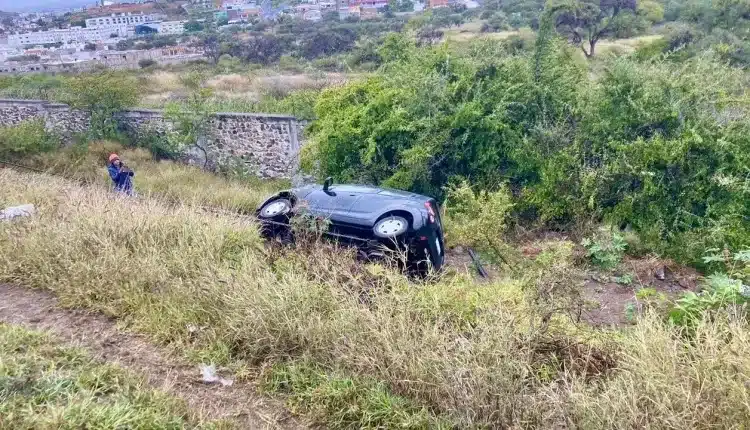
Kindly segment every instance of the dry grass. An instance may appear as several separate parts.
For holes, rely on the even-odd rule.
[[[157,198],[172,204],[187,204],[195,206],[206,206],[243,213],[252,213],[262,201],[275,191],[288,186],[285,180],[262,180],[251,178],[226,178],[189,166],[168,161],[155,161],[150,152],[144,149],[126,149],[120,144],[109,142],[100,142],[80,147],[69,147],[59,151],[27,159],[24,164],[87,183],[96,184],[104,188],[111,188],[111,181],[106,170],[107,159],[110,153],[118,153],[123,161],[137,173],[134,179],[134,185],[137,192],[142,198]]]
[[[661,35],[644,35],[642,36],[625,39],[603,40],[597,43],[596,48],[596,53],[599,55],[603,55],[611,53],[616,55],[629,54],[635,51],[640,46],[652,43],[664,37]]]
[[[175,345],[195,359],[229,365],[241,375],[255,376],[259,368],[275,364],[272,379],[291,392],[331,428],[394,427],[424,428],[447,422],[451,426],[621,428],[644,427],[697,428],[742,427],[750,413],[744,384],[750,379],[750,349],[747,320],[738,316],[706,323],[692,341],[654,317],[643,320],[634,329],[614,334],[574,326],[554,310],[565,301],[560,295],[570,269],[570,255],[552,247],[520,276],[479,284],[460,274],[449,274],[430,284],[414,284],[385,266],[356,264],[349,253],[324,245],[287,250],[264,246],[254,223],[232,217],[202,213],[189,205],[165,205],[157,199],[118,199],[99,187],[83,187],[44,176],[23,174],[0,170],[0,205],[30,202],[40,206],[37,217],[0,225],[0,281],[53,290],[66,305],[93,308],[118,318],[160,342]],[[390,392],[409,401],[398,408]],[[290,360],[308,365],[277,368]]]
[[[267,70],[244,73],[216,74],[207,80],[206,86],[214,90],[213,100],[218,103],[224,100],[233,101],[244,101],[250,106],[258,102],[264,97],[283,98],[296,91],[309,90],[317,90],[343,84],[354,77],[338,73],[319,73],[290,75]],[[165,103],[178,99],[186,94],[187,90],[180,81],[179,73],[163,71],[157,71],[143,76],[144,88],[141,104],[145,106],[158,108],[163,107]]]

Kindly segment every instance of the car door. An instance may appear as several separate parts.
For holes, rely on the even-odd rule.
[[[351,209],[361,197],[362,195],[344,186],[331,186],[328,191],[317,190],[309,194],[305,200],[308,202],[309,210],[318,216],[322,216],[328,218],[333,222],[340,222],[347,223],[351,222],[349,215]]]

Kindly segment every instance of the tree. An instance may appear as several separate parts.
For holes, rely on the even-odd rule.
[[[614,34],[631,24],[637,7],[636,0],[567,0],[550,6],[550,12],[555,16],[555,27],[557,31],[568,36],[569,40],[574,44],[578,45],[587,57],[592,57],[595,53],[595,48],[598,41],[603,38]]]
[[[241,58],[247,62],[261,64],[270,64],[278,61],[282,54],[290,48],[291,42],[291,38],[266,34],[252,37],[248,39],[241,44],[233,43],[228,46],[228,53],[234,57]]]
[[[97,48],[95,43],[86,43],[84,46],[84,50],[89,51],[96,51]]]
[[[166,118],[175,126],[169,136],[167,148],[162,148],[163,156],[172,156],[181,152],[185,147],[195,146],[206,154],[205,143],[211,136],[211,120],[215,113],[211,108],[212,104],[208,102],[213,94],[212,89],[206,86],[207,75],[203,72],[195,70],[180,77],[180,81],[188,91],[186,98],[179,102],[172,102],[166,105],[164,112]]]
[[[140,59],[138,63],[139,67],[143,69],[153,66],[154,66],[158,63],[155,60],[151,59]]]
[[[184,27],[187,32],[198,32],[203,30],[204,26],[200,23],[194,20],[191,20],[185,24]]]
[[[117,42],[116,47],[117,50],[121,51],[125,51],[131,49],[133,46],[133,41],[129,39],[124,39],[126,40],[121,40]]]
[[[345,29],[336,29],[338,30],[320,31],[314,33],[303,41],[300,50],[302,56],[308,59],[312,59],[342,52],[348,51],[353,47],[358,35],[353,30]]]
[[[66,95],[62,100],[73,107],[87,112],[91,115],[90,138],[106,138],[114,136],[117,131],[117,124],[115,118],[115,114],[137,103],[139,94],[137,82],[133,77],[110,71],[96,73],[77,75],[70,78],[65,84]]]
[[[389,5],[390,9],[395,12],[410,12],[414,10],[414,2],[411,0],[390,0]]]
[[[213,64],[217,63],[222,54],[221,49],[220,39],[215,33],[207,34],[203,41],[203,46],[205,55],[211,60]]]

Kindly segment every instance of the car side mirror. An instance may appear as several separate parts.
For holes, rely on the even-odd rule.
[[[334,180],[330,177],[327,177],[324,182],[323,187],[323,191],[327,193],[329,191],[329,187],[332,185],[333,181]]]

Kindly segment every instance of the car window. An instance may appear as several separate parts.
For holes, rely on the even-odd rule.
[[[406,192],[391,190],[383,190],[378,193],[378,194],[392,197],[410,197],[415,196],[413,195],[415,194]]]
[[[334,185],[330,187],[330,189],[337,192],[346,193],[377,193],[380,189],[378,188],[362,186],[338,185]]]

